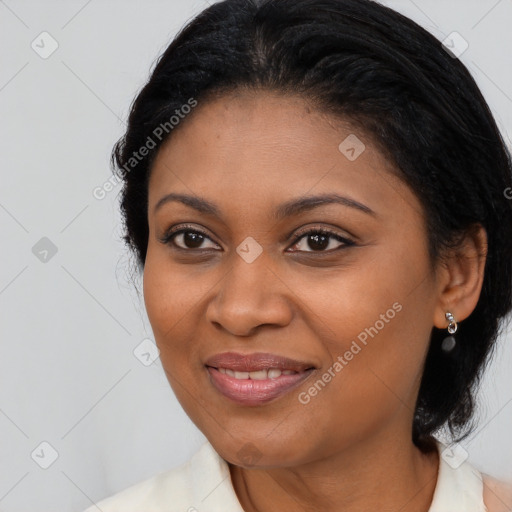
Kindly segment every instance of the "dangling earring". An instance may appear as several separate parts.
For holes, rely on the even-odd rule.
[[[458,329],[457,323],[454,319],[452,312],[446,312],[445,316],[449,323],[447,329],[450,336],[448,336],[443,339],[441,347],[444,352],[451,352],[454,348],[456,344],[456,340],[453,335]]]

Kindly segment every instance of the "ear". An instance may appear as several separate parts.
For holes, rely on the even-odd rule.
[[[476,224],[473,228],[468,231],[457,248],[451,248],[444,254],[437,270],[438,294],[438,300],[434,314],[434,326],[443,330],[449,325],[445,315],[448,310],[452,313],[456,322],[460,322],[469,316],[476,306],[481,292],[483,282],[485,263],[487,256],[487,235],[485,229],[480,224]]]

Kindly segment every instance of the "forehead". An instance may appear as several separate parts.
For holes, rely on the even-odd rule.
[[[338,118],[322,113],[300,97],[262,91],[233,93],[200,103],[181,124],[161,148],[154,163],[149,184],[149,207],[153,207],[163,194],[173,192],[193,194],[214,199],[216,203],[247,208],[257,208],[280,204],[287,198],[302,196],[312,193],[341,193],[371,204],[374,210],[382,210],[390,202],[396,204],[400,198],[414,208],[418,207],[417,200],[405,184],[396,177],[391,164],[376,148],[367,134]]]

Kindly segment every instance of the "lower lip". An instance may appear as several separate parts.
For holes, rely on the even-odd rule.
[[[218,391],[228,398],[242,405],[261,405],[270,401],[288,392],[297,386],[310,376],[312,369],[297,373],[288,375],[282,375],[274,379],[255,380],[249,379],[237,379],[226,374],[221,373],[215,368],[211,367],[207,367],[209,373],[213,384]]]

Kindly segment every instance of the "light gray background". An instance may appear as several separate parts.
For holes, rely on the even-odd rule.
[[[122,231],[117,206],[119,185],[102,200],[94,199],[92,190],[110,178],[109,158],[112,145],[122,133],[130,102],[147,78],[154,61],[184,23],[205,6],[206,2],[179,0],[138,2],[131,0],[50,1],[0,0],[0,115],[2,120],[0,213],[2,254],[0,273],[1,342],[0,365],[0,511],[80,511],[104,497],[187,460],[204,439],[178,405],[158,361],[147,367],[132,353],[139,344],[152,335],[142,302],[128,280],[129,260],[121,239]],[[512,68],[510,59],[512,10],[511,0],[468,1],[400,0],[385,2],[419,22],[440,39],[457,30],[470,44],[460,58],[474,74],[504,133],[512,134]],[[477,434],[463,444],[475,466],[502,478],[512,478],[512,351],[510,334],[502,343],[484,381]],[[42,48],[40,33],[47,30],[60,46],[45,60],[30,47],[33,40]],[[43,263],[31,249],[43,237],[49,238],[58,250]],[[51,462],[54,449],[58,457],[46,470],[40,466]],[[47,38],[44,52],[51,47]]]

